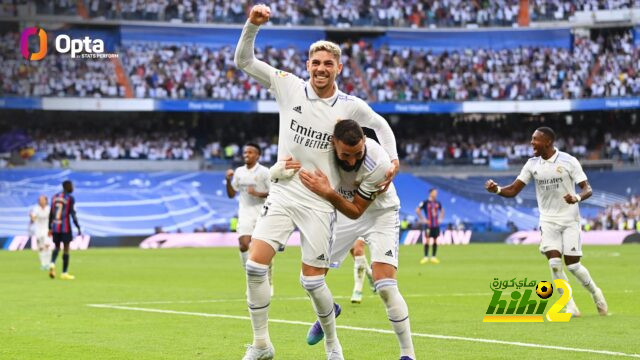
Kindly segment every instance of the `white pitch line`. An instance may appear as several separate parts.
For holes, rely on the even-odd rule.
[[[247,298],[232,298],[230,299],[216,299],[194,300],[157,301],[126,302],[120,302],[104,304],[102,305],[138,305],[161,304],[175,304],[208,303],[242,302],[246,302]],[[451,294],[410,294],[402,295],[406,298],[417,297],[455,297],[478,296],[490,296],[490,293],[453,293]],[[298,297],[273,297],[272,299],[276,301],[304,301],[310,299],[306,296],[300,296]],[[350,299],[350,296],[334,296],[333,299]],[[380,297],[377,295],[366,295],[365,298],[375,298]]]
[[[576,352],[625,357],[640,358],[640,354],[633,354],[604,350],[586,349],[558,346],[518,342],[513,342],[500,340],[454,336],[423,333],[418,333],[414,332],[411,336],[447,340],[453,340],[484,343],[507,345],[533,348],[557,350],[571,352]],[[111,305],[107,304],[87,304],[87,306],[101,308],[158,313],[178,315],[185,315],[218,318],[241,320],[251,320],[249,316],[244,316],[179,311],[122,306]],[[340,329],[385,334],[396,334],[390,330],[340,325],[335,326]],[[314,324],[309,322],[275,319],[268,319],[272,323],[310,326]]]

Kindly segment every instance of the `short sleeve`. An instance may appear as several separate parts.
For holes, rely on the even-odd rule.
[[[517,178],[517,179],[521,181],[525,184],[529,183],[532,177],[531,168],[532,164],[532,160],[529,160],[524,166],[521,171]]]
[[[587,177],[583,170],[581,165],[579,161],[575,158],[572,158],[572,162],[571,160],[572,165],[571,174],[570,174],[575,184],[578,184],[582,182],[587,181]]]
[[[386,173],[391,166],[391,162],[382,162],[378,164],[377,163],[374,169],[364,178],[362,182],[357,189],[357,193],[363,198],[370,201],[376,200],[375,199],[379,190],[378,184],[386,180]],[[361,165],[365,167],[365,164]]]

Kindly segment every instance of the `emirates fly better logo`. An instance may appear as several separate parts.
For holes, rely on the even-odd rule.
[[[22,33],[20,40],[20,48],[22,56],[27,60],[36,61],[43,59],[47,53],[47,34],[43,29],[35,27],[26,28]],[[39,39],[39,52],[29,52],[29,36],[37,35]]]
[[[55,48],[58,53],[70,53],[70,57],[75,59],[76,57],[85,58],[118,58],[118,53],[104,53],[104,42],[100,39],[91,39],[88,35],[81,39],[74,39],[65,34],[60,34],[55,39]],[[42,60],[47,54],[48,44],[47,39],[47,34],[42,28],[36,27],[30,27],[23,30],[20,40],[20,48],[22,56],[27,60],[34,61]],[[37,52],[31,52],[29,48],[29,39],[33,36],[37,36],[39,40],[39,47]]]

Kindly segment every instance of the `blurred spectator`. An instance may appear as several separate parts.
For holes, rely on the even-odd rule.
[[[627,202],[607,206],[596,218],[588,219],[585,229],[592,230],[636,230],[637,226],[640,221],[640,195],[630,196]]]

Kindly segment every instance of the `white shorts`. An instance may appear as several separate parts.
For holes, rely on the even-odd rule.
[[[259,212],[258,211],[248,214],[240,214],[238,218],[238,222],[237,226],[236,231],[239,236],[247,236],[245,235],[251,236],[253,232],[257,222],[259,216]]]
[[[541,240],[540,245],[540,252],[543,253],[553,250],[559,251],[561,254],[571,256],[582,256],[582,246],[580,234],[580,226],[579,222],[570,222],[565,225],[561,225],[553,222],[540,221]]]
[[[366,243],[370,248],[371,258],[371,263],[376,262],[389,264],[397,268],[398,266],[399,234],[400,225],[398,208],[367,210],[359,219],[353,220],[341,214],[338,215],[338,220],[336,234],[336,240],[331,255],[331,268],[338,268],[347,256],[355,241],[359,238],[363,238]]]
[[[267,242],[277,251],[281,251],[296,226],[300,232],[301,241],[302,263],[319,268],[329,268],[329,258],[334,239],[334,231],[336,220],[336,212],[322,212],[305,207],[293,201],[284,198],[278,194],[270,194],[265,203],[256,224],[252,238]]]
[[[52,246],[53,242],[52,241],[48,235],[48,231],[44,233],[41,233],[43,232],[37,233],[31,239],[35,238],[36,242],[36,246],[32,246],[32,248],[39,249],[37,248],[42,248],[48,246]]]

